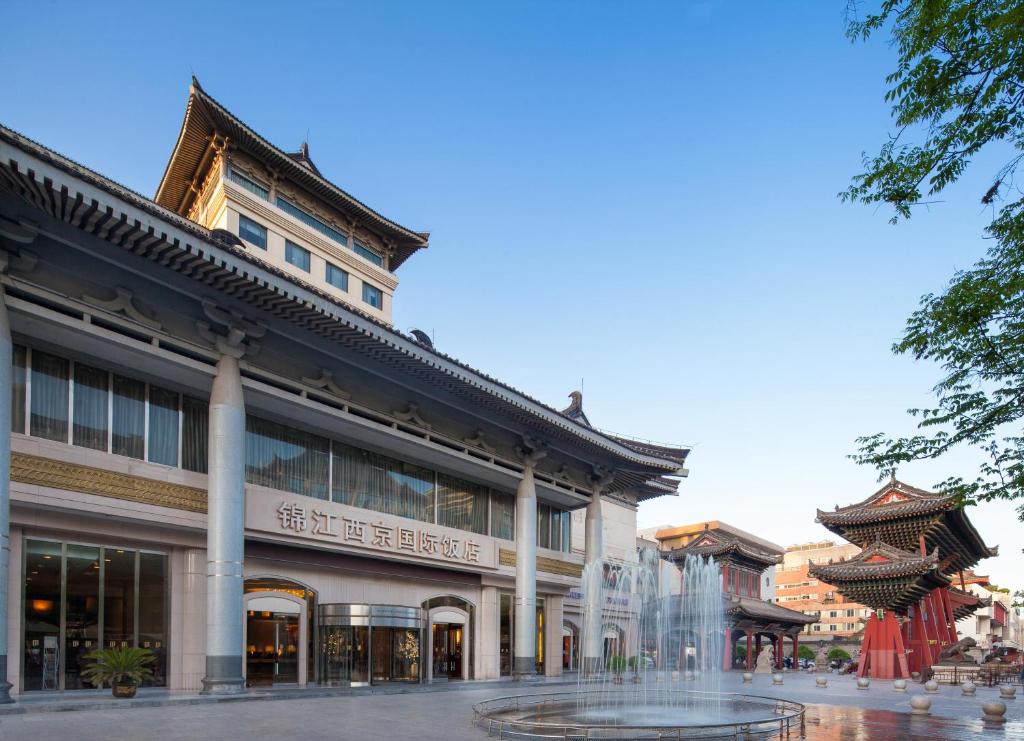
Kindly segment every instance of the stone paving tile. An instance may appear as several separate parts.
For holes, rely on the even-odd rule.
[[[487,736],[470,724],[472,704],[481,700],[511,694],[543,692],[545,687],[478,686],[459,691],[358,695],[267,701],[133,708],[116,708],[77,712],[31,713],[0,718],[0,741],[47,741],[51,739],[130,741],[149,738],[158,741],[190,741],[200,739],[238,739],[257,741],[295,738],[304,741],[363,739],[416,739],[446,741],[483,741]],[[781,697],[807,703],[807,738],[828,741],[873,741],[991,739],[1024,739],[1024,697],[1007,703],[1010,722],[1000,728],[985,729],[980,720],[980,704],[995,692],[971,700],[957,697],[958,688],[945,688],[934,700],[935,715],[924,719],[909,716],[909,696],[893,692],[889,683],[876,683],[868,692],[860,692],[850,678],[834,677],[828,690],[816,692],[812,678],[787,674],[784,687],[772,688],[768,676],[759,676],[752,687],[742,685],[738,675],[728,675],[722,690]],[[911,692],[921,693],[916,684]]]

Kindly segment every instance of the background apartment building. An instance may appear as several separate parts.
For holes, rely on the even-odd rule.
[[[835,587],[810,576],[808,570],[810,563],[824,563],[850,558],[861,551],[857,546],[847,543],[837,545],[833,540],[821,541],[789,546],[785,551],[782,563],[776,567],[775,602],[783,606],[817,618],[816,622],[806,626],[805,633],[818,635],[822,638],[843,639],[857,635],[863,628],[865,619],[870,615],[870,609],[861,604],[849,601],[838,592]]]

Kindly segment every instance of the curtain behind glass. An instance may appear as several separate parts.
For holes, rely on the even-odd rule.
[[[113,384],[112,453],[142,459],[144,452],[145,396],[145,383],[114,374]]]
[[[537,531],[537,547],[550,548],[550,529],[551,509],[549,505],[537,504],[537,518],[538,522]]]
[[[30,434],[36,437],[63,442],[68,442],[69,361],[40,351],[34,351],[32,355],[31,408]]]
[[[438,511],[437,524],[483,534],[487,533],[487,488],[450,476],[438,474]]]
[[[492,537],[514,540],[515,520],[515,501],[512,496],[493,491],[491,491],[491,528],[490,533]]]
[[[432,471],[377,454],[357,449],[338,443],[334,443],[333,469],[334,473],[333,494],[334,501],[353,506],[433,523],[434,475]]]
[[[76,363],[74,371],[73,420],[73,445],[106,451],[108,434],[108,397],[109,375],[107,371]]]
[[[207,473],[208,437],[208,402],[184,395],[183,400],[182,459],[182,467],[187,470],[203,473]]]
[[[178,464],[178,393],[151,385],[149,400],[149,437],[148,458],[150,462],[173,466]]]
[[[250,483],[326,500],[328,494],[330,442],[324,438],[252,416],[246,416],[246,480]]]
[[[551,511],[550,546],[549,547],[554,550],[562,550],[561,536],[562,532],[561,527],[561,518],[564,514],[559,510],[552,506]]]
[[[26,357],[27,353],[25,347],[16,345],[13,350],[12,396],[11,413],[12,432],[25,433],[26,371]]]

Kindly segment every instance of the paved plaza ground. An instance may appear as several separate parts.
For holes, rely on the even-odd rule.
[[[46,741],[53,739],[132,741],[143,739],[182,741],[198,739],[300,739],[307,741],[334,739],[419,739],[463,741],[482,741],[487,735],[471,725],[472,705],[497,696],[567,689],[568,685],[526,686],[507,682],[433,687],[404,692],[389,688],[313,697],[299,695],[286,699],[264,696],[259,700],[191,703],[198,699],[184,696],[152,696],[133,706],[120,705],[96,696],[91,709],[63,712],[55,710],[67,704],[26,702],[19,713],[0,715],[0,741]],[[958,688],[944,687],[933,699],[933,714],[926,718],[910,717],[909,698],[924,691],[914,683],[907,694],[893,692],[891,683],[876,682],[868,691],[858,691],[853,678],[831,676],[828,689],[816,689],[812,676],[787,674],[784,687],[772,687],[769,675],[757,675],[753,686],[742,686],[738,672],[725,676],[723,690],[785,698],[808,704],[806,737],[831,741],[875,739],[1024,739],[1024,696],[1008,702],[1007,722],[1003,727],[987,728],[981,722],[981,704],[999,694],[993,689],[980,687],[976,698],[963,698]],[[160,703],[154,707],[140,706],[146,702]]]

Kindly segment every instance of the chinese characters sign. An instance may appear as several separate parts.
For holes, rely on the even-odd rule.
[[[377,513],[344,505],[301,497],[283,498],[280,494],[270,495],[264,492],[251,491],[247,495],[246,528],[309,538],[320,542],[327,541],[340,545],[455,564],[493,568],[497,567],[497,548],[490,538],[469,532]]]

